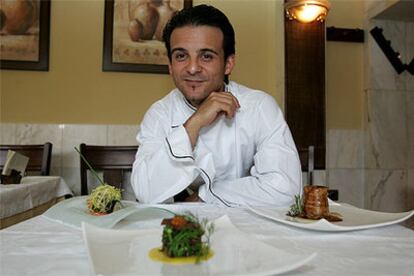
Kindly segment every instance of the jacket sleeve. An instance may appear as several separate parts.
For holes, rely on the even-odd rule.
[[[131,184],[138,201],[145,203],[160,203],[168,200],[183,190],[195,180],[200,172],[194,165],[194,159],[190,140],[185,129],[182,125],[174,127],[171,126],[167,116],[157,109],[152,107],[144,117],[137,139],[139,145],[131,176]]]
[[[214,181],[214,175],[209,175],[206,180],[210,179],[211,181],[199,188],[199,195],[205,202],[223,204],[230,206],[250,205],[263,206],[287,206],[293,203],[294,195],[301,194],[302,190],[302,179],[300,161],[291,133],[285,121],[281,111],[272,97],[267,94],[257,109],[257,116],[254,118],[255,122],[251,125],[256,125],[255,138],[257,150],[254,156],[254,163],[250,170],[250,175],[245,177],[233,180],[219,181]]]

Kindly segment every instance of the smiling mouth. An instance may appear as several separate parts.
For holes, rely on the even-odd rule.
[[[190,82],[202,82],[205,80],[201,79],[185,79],[185,81]]]
[[[186,79],[185,81],[189,86],[194,87],[200,86],[204,81],[202,80],[196,80]]]

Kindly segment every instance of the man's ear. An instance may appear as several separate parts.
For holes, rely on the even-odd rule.
[[[230,74],[232,71],[235,65],[235,55],[233,54],[228,57],[227,58],[225,65],[225,75],[230,75]]]
[[[172,70],[171,65],[172,67],[171,62],[169,62],[168,65],[169,74],[172,75]]]

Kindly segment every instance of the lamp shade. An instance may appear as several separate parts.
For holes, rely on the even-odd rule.
[[[284,3],[286,14],[290,19],[294,19],[299,21],[303,23],[307,23],[315,21],[315,20],[320,21],[324,21],[330,8],[330,3],[326,0],[288,0]]]

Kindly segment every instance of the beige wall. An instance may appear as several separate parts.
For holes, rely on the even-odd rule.
[[[103,17],[104,11],[104,0],[75,1],[56,0],[52,1],[51,22],[50,67],[49,72],[41,72],[1,70],[1,122],[53,123],[138,124],[150,104],[165,95],[174,86],[169,76],[155,74],[102,72]],[[230,78],[246,85],[264,90],[273,95],[283,109],[284,78],[282,1],[270,0],[235,0],[207,1],[193,0],[194,4],[205,3],[213,4],[225,12],[233,23],[236,33],[236,48],[237,53],[236,68]],[[329,42],[327,46],[327,128],[361,128],[362,70],[362,45]],[[362,1],[332,1],[332,10],[326,25],[335,25],[339,27],[360,27],[362,23]]]
[[[50,72],[38,72],[3,70],[1,74],[1,121],[6,122],[68,123],[129,124],[138,124],[150,104],[165,95],[174,86],[169,76],[156,74],[101,72],[102,58],[104,1],[52,1],[51,21]],[[272,1],[212,1],[220,8],[228,14],[234,25],[237,35],[237,51],[240,56],[237,60],[237,66],[231,79],[268,91],[282,102],[283,88],[276,91],[283,83],[282,71],[275,68],[280,64],[276,61],[276,52],[283,57],[283,44],[279,43],[279,49],[275,50],[276,40],[281,34],[275,35],[276,27],[274,13],[276,2]],[[204,2],[194,0],[195,4]],[[251,21],[258,14],[262,15]],[[255,10],[255,16],[250,12]]]
[[[326,51],[326,124],[328,129],[361,129],[363,120],[363,71],[364,73],[363,43],[333,42],[327,42]],[[326,22],[326,26],[333,26],[343,28],[356,28],[363,29],[364,1],[360,0],[330,0],[332,7]],[[367,35],[366,29],[364,34]]]

